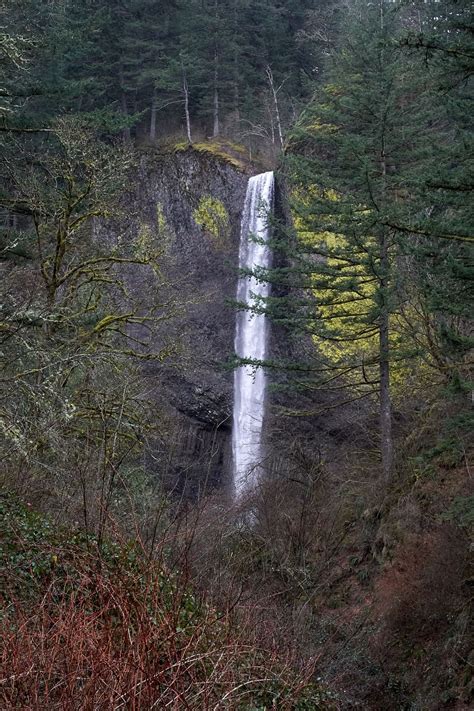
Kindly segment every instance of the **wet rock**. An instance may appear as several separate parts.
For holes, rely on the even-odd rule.
[[[148,464],[169,488],[194,496],[203,489],[222,484],[228,475],[230,463],[230,441],[232,398],[232,372],[226,365],[233,353],[235,311],[229,302],[235,299],[236,290],[240,223],[248,176],[222,157],[189,149],[181,152],[149,153],[143,155],[120,217],[108,225],[106,238],[113,244],[114,240],[133,239],[142,231],[162,253],[160,260],[160,284],[157,295],[156,283],[145,279],[142,268],[129,267],[130,291],[141,297],[145,309],[155,297],[164,305],[160,313],[164,318],[149,349],[157,352],[165,348],[174,353],[161,363],[149,361],[144,368],[149,388],[148,396],[156,402],[158,418],[163,420],[163,436],[154,442]],[[138,326],[133,337],[144,335]]]

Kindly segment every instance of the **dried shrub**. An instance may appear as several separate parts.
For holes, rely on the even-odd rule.
[[[384,699],[395,699],[399,704],[416,703],[425,708],[451,708],[450,703],[456,699],[458,709],[469,708],[462,703],[469,697],[469,680],[472,670],[469,652],[472,648],[472,626],[470,622],[470,601],[466,583],[468,576],[468,550],[467,539],[460,530],[446,524],[435,527],[426,532],[409,536],[398,548],[393,562],[378,579],[375,591],[374,616],[378,617],[378,630],[371,644],[372,653],[383,671]]]
[[[413,635],[421,637],[432,632],[434,626],[438,627],[448,622],[447,618],[459,599],[461,592],[467,560],[466,544],[460,538],[460,534],[450,526],[444,525],[428,533],[410,536],[399,548],[392,566],[388,568],[378,581],[376,592],[379,612],[387,628],[398,635]]]
[[[311,681],[315,664],[309,663],[295,672],[291,659],[275,648],[265,649],[259,646],[248,621],[226,612],[221,613],[192,592],[186,577],[170,570],[165,563],[147,562],[138,547],[106,543],[99,555],[92,539],[48,530],[43,519],[9,506],[4,508],[3,533],[8,532],[2,573],[4,610],[0,623],[0,708],[61,709],[235,709],[275,707],[281,709],[328,709],[336,707],[329,695]]]

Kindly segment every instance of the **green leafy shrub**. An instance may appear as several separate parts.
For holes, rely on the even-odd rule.
[[[474,496],[458,496],[453,501],[448,510],[441,516],[441,520],[454,523],[462,528],[474,528]]]

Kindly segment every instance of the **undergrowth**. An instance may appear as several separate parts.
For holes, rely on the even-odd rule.
[[[335,709],[338,705],[329,693],[313,682],[315,664],[307,663],[297,670],[291,659],[275,648],[264,649],[259,646],[248,621],[218,610],[193,592],[185,574],[168,569],[164,555],[152,562],[147,561],[138,543],[105,542],[99,550],[94,537],[56,527],[46,518],[35,513],[12,497],[4,496],[0,499],[1,564],[0,571],[2,610],[0,621],[0,708],[37,709],[236,709],[259,711],[272,708],[301,710]]]

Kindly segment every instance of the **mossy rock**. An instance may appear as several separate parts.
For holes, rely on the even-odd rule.
[[[194,151],[200,154],[211,156],[223,161],[241,172],[245,172],[247,166],[244,159],[245,151],[243,147],[223,141],[200,142],[191,144],[185,141],[174,144],[171,148],[173,153],[178,153],[188,151]],[[240,157],[235,156],[236,152]]]
[[[225,206],[220,200],[209,195],[206,195],[201,197],[198,207],[193,211],[193,218],[196,223],[203,231],[209,235],[218,246],[222,246],[226,244],[230,238],[231,228],[229,216]]]

